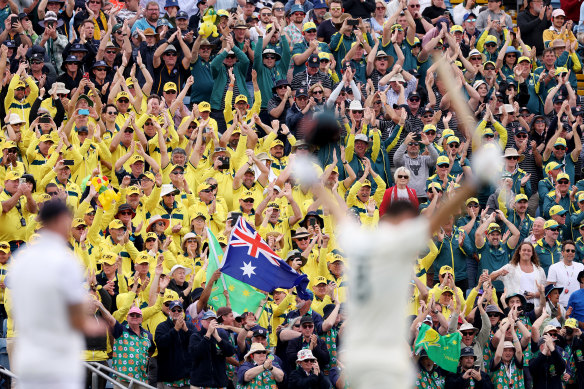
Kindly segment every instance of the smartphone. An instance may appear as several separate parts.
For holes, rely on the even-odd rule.
[[[74,165],[74,161],[72,160],[64,160],[63,164],[66,166],[72,166]]]
[[[16,27],[16,26],[18,22],[19,21],[18,16],[12,16],[10,20],[10,22],[12,26],[12,27]]]
[[[89,74],[87,71],[85,74],[84,72],[83,78],[88,79],[89,79]]]
[[[413,140],[417,142],[421,141],[421,134],[418,133],[414,134],[413,139]]]
[[[352,26],[358,26],[359,24],[359,20],[357,19],[348,19],[347,21],[347,25]]]
[[[41,117],[40,116],[39,123],[50,123],[51,121],[51,120],[50,116],[45,115]]]
[[[230,217],[231,219],[231,225],[232,227],[235,226],[239,219],[242,215],[242,213],[240,212],[232,212]]]
[[[19,184],[23,184],[26,183],[26,178],[21,178],[23,177],[19,178]]]
[[[311,226],[315,226],[316,224],[316,219],[312,218],[310,218],[309,221],[309,225]]]
[[[87,109],[79,109],[78,114],[81,115],[89,115],[89,110]]]

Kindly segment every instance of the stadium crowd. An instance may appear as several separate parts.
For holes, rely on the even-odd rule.
[[[412,325],[403,341],[412,346],[411,363],[417,367],[413,385],[419,388],[584,388],[584,175],[582,169],[582,132],[584,128],[584,101],[576,91],[584,50],[584,18],[575,21],[542,0],[525,0],[515,20],[499,0],[466,0],[454,6],[445,0],[291,0],[285,2],[266,0],[156,0],[36,0],[24,10],[11,0],[0,0],[0,119],[2,123],[0,173],[0,319],[5,320],[8,357],[13,360],[19,325],[13,321],[10,278],[12,258],[22,247],[34,245],[43,227],[38,215],[47,203],[63,201],[73,214],[68,245],[83,268],[91,315],[107,324],[107,335],[87,336],[83,360],[111,366],[124,375],[159,388],[351,388],[344,370],[342,344],[349,284],[344,270],[352,267],[334,233],[338,226],[327,201],[297,181],[291,170],[296,157],[311,155],[322,185],[362,228],[374,230],[382,216],[408,206],[429,217],[466,181],[476,178],[471,155],[483,146],[502,150],[501,177],[497,185],[481,187],[427,244],[403,281],[410,283],[409,309],[401,316]],[[241,217],[255,228],[268,245],[298,273],[308,275],[311,300],[302,300],[293,288],[268,291],[256,311],[236,312],[231,307],[229,289],[224,291],[227,306],[215,307],[209,299],[222,272],[208,272],[212,235],[225,251],[234,225]],[[461,332],[458,372],[447,371],[413,345],[423,323],[443,335]],[[338,123],[340,135],[316,144],[310,140],[320,119]],[[52,331],[50,314],[38,340],[58,345],[62,332]],[[474,114],[474,128],[461,118],[461,105]],[[27,281],[43,283],[62,274],[51,271],[44,278]],[[47,375],[55,373],[50,364],[38,370]]]

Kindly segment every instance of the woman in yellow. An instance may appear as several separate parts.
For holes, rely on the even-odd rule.
[[[189,231],[183,238],[180,254],[176,258],[176,262],[173,266],[176,264],[181,265],[191,270],[192,274],[196,274],[202,266],[203,264],[200,253],[201,253],[201,238],[195,234]]]

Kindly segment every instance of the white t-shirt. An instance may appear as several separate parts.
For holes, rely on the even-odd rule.
[[[85,344],[82,334],[71,327],[68,310],[69,306],[83,303],[87,292],[83,286],[84,278],[79,262],[62,237],[49,231],[43,231],[36,242],[18,251],[13,260],[10,274],[7,279],[8,287],[12,290],[14,322],[18,337],[15,348],[14,370],[22,381],[35,381],[43,379],[49,382],[62,381],[75,381],[82,382],[85,373],[82,364],[82,354]]]
[[[563,287],[564,289],[560,295],[559,303],[566,308],[567,307],[570,295],[575,291],[580,289],[580,285],[577,279],[577,277],[580,271],[584,270],[584,265],[581,263],[573,262],[571,266],[567,266],[562,260],[550,266],[548,273],[547,281],[553,283],[559,287]]]
[[[430,237],[428,220],[423,216],[396,225],[380,222],[378,229],[371,231],[352,223],[344,223],[339,230],[340,234],[338,239],[348,259],[347,272],[352,288],[348,298],[348,316],[346,338],[343,343],[344,354],[343,361],[347,368],[349,380],[355,388],[407,388],[413,381],[407,338],[408,327],[405,318],[407,307],[410,275],[418,253],[425,248]]]

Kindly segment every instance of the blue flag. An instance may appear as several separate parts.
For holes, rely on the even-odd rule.
[[[307,274],[298,274],[271,249],[262,238],[258,232],[254,230],[250,224],[240,217],[232,231],[221,268],[222,273],[267,292],[271,292],[277,288],[289,289],[295,287],[299,297],[306,301],[311,299],[306,290],[309,282]]]

